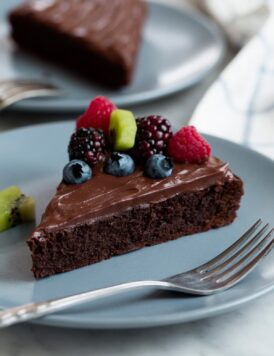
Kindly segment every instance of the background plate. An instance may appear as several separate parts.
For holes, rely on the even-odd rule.
[[[0,305],[5,308],[24,303],[58,297],[129,281],[144,279],[158,279],[187,270],[207,261],[233,242],[259,217],[273,224],[274,199],[274,163],[263,156],[240,146],[214,137],[208,137],[213,147],[213,153],[230,162],[234,171],[242,177],[245,183],[245,193],[238,217],[233,224],[223,228],[178,239],[178,240],[143,249],[80,269],[41,280],[35,281],[30,271],[31,265],[30,255],[25,243],[27,237],[33,228],[32,224],[19,226],[1,234],[0,239]],[[213,296],[203,297],[184,296],[180,294],[159,292],[133,292],[65,311],[37,321],[41,323],[69,327],[94,328],[125,328],[155,326],[190,321],[226,311],[253,299],[274,288],[274,263],[273,254],[268,256],[256,270],[237,286],[225,292]],[[18,184],[27,193],[35,196],[38,203],[38,219],[61,178],[62,168],[67,161],[66,147],[75,123],[58,123],[35,126],[16,130],[0,135],[0,152],[6,152],[1,156],[0,189],[13,184]]]
[[[0,54],[0,78],[31,78],[49,81],[59,87],[64,89],[68,95],[64,98],[54,99],[44,99],[26,100],[16,104],[13,108],[19,110],[70,111],[84,111],[91,98],[99,94],[107,95],[118,105],[125,105],[143,102],[170,94],[186,88],[202,79],[220,60],[224,52],[224,43],[219,28],[204,17],[196,13],[150,1],[149,4],[150,8],[149,17],[144,30],[144,37],[136,72],[133,83],[129,86],[117,91],[110,91],[89,83],[66,71],[42,61],[15,48],[8,36],[9,29],[5,18],[8,11],[14,7],[20,0],[0,1],[0,4]]]

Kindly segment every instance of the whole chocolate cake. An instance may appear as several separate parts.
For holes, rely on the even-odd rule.
[[[38,54],[45,58],[58,63],[64,67],[68,67],[84,75],[86,79],[95,80],[103,84],[111,86],[120,86],[128,84],[132,79],[141,39],[143,26],[147,11],[147,5],[141,0],[30,0],[20,5],[12,11],[9,17],[12,29],[12,37],[19,46]]]

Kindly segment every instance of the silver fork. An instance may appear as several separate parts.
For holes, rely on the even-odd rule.
[[[13,324],[33,319],[77,305],[82,303],[109,296],[133,289],[149,287],[190,294],[201,295],[208,295],[226,290],[237,283],[250,273],[261,260],[265,256],[270,252],[274,245],[273,228],[269,231],[268,223],[259,229],[262,222],[260,218],[254,225],[250,228],[232,245],[219,255],[208,262],[192,270],[160,280],[146,280],[130,282],[66,297],[28,304],[5,310],[0,313],[0,327],[4,327]]]
[[[61,96],[65,93],[59,89],[51,84],[43,83],[35,81],[27,80],[0,80],[0,111],[17,102],[27,98],[44,97],[48,97]]]

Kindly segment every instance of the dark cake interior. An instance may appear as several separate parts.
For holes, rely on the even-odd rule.
[[[112,1],[104,0],[36,0],[24,3],[11,12],[9,17],[12,29],[12,37],[20,46],[24,48],[62,65],[62,67],[68,67],[90,79],[109,86],[117,87],[129,84],[132,79],[140,44],[143,26],[147,11],[147,5],[141,0],[118,0]]]
[[[207,163],[199,164],[176,164],[172,176],[161,180],[155,180],[145,177],[141,169],[137,169],[132,175],[125,177],[115,177],[104,174],[99,167],[95,170],[93,178],[85,183],[78,185],[68,185],[61,183],[55,196],[49,204],[44,214],[41,223],[27,241],[32,252],[33,266],[33,272],[36,278],[48,276],[61,272],[67,271],[90,264],[146,246],[150,246],[186,235],[204,231],[231,223],[234,219],[243,193],[243,184],[240,178],[234,175],[227,164],[212,156]]]

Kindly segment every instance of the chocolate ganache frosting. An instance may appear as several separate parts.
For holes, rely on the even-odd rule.
[[[56,229],[64,228],[81,223],[85,220],[90,222],[110,215],[140,206],[146,206],[163,201],[176,195],[183,192],[193,192],[202,190],[213,185],[221,185],[230,178],[233,179],[233,175],[227,164],[215,157],[210,157],[209,161],[202,164],[176,164],[170,177],[163,179],[152,179],[144,176],[142,168],[137,168],[133,174],[125,177],[116,177],[102,173],[102,167],[95,167],[92,179],[80,185],[68,185],[62,182],[57,189],[57,193],[48,206],[42,218],[39,230],[45,229],[54,231]]]

